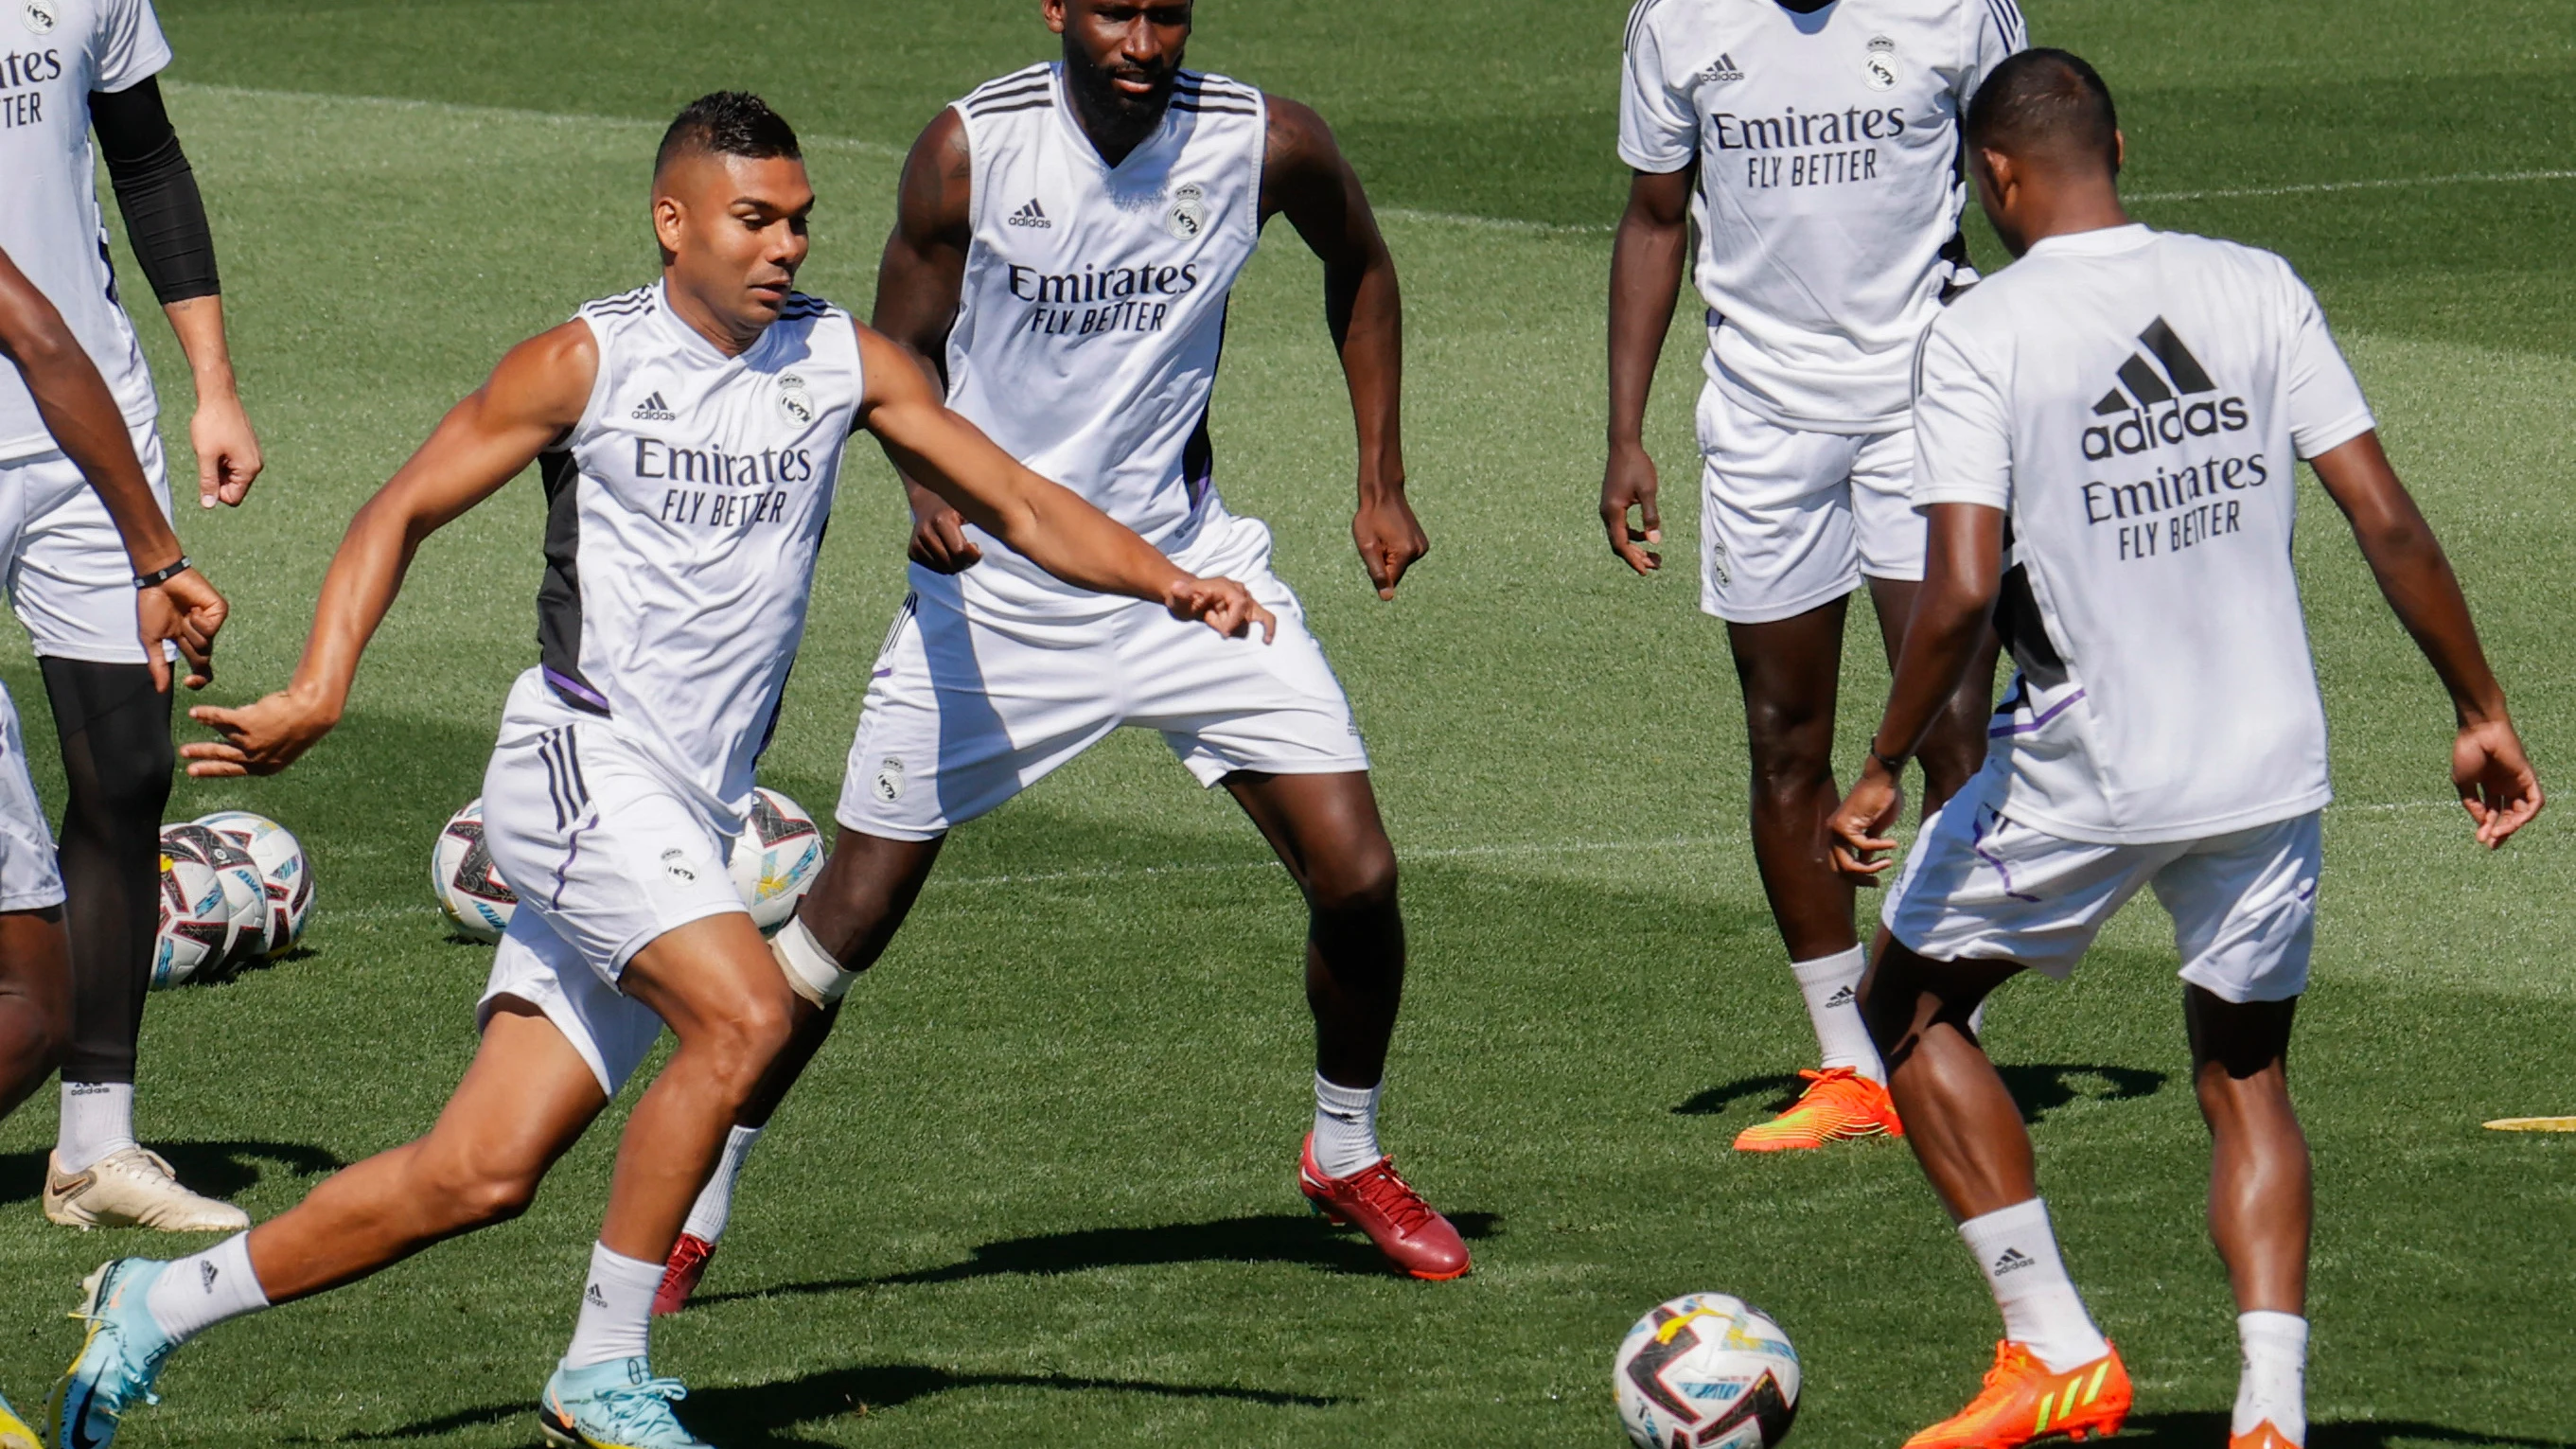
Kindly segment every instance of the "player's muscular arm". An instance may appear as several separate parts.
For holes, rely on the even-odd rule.
[[[2483,845],[2495,849],[2541,810],[2543,794],[2509,716],[2503,692],[2490,669],[2457,579],[2429,526],[2391,466],[2373,430],[2310,460],[2322,484],[2346,517],[2387,601],[2434,667],[2453,700],[2459,725],[2454,747],[2453,773],[2456,786]]]
[[[507,484],[580,420],[596,377],[599,350],[587,324],[574,320],[513,348],[482,387],[451,409],[426,442],[354,516],[326,574],[305,650],[289,687],[240,709],[197,707],[190,715],[225,738],[183,746],[191,774],[202,777],[274,773],[290,764],[339,722],[363,649],[391,606],[417,548],[428,536]]]
[[[1643,440],[1644,417],[1653,378],[1678,298],[1688,250],[1688,206],[1696,169],[1668,173],[1634,173],[1629,201],[1615,233],[1609,292],[1608,343],[1608,452],[1599,510],[1612,551],[1641,576],[1661,567],[1660,555],[1641,546],[1661,541],[1657,471]]]
[[[1268,122],[1260,203],[1261,220],[1283,213],[1324,265],[1326,319],[1346,376],[1358,439],[1358,501],[1352,533],[1369,578],[1382,599],[1391,599],[1406,570],[1428,553],[1429,543],[1407,500],[1401,438],[1402,310],[1397,274],[1361,183],[1320,115],[1301,103],[1273,96],[1267,99]]]
[[[183,551],[144,474],[114,395],[57,310],[4,253],[0,254],[0,350],[19,371],[56,445],[78,466],[111,515],[137,577],[155,574],[181,561]],[[190,665],[190,687],[201,687],[210,680],[212,642],[227,613],[227,603],[193,568],[138,593],[138,630],[157,689],[170,684],[162,641],[176,642]]]
[[[1223,634],[1239,634],[1258,623],[1266,638],[1276,629],[1273,617],[1235,580],[1196,578],[1081,497],[1027,469],[962,417],[945,407],[928,376],[905,362],[905,353],[892,342],[862,327],[858,331],[866,389],[861,405],[861,425],[874,434],[900,472],[1061,580],[1092,591],[1132,597],[1164,605],[1178,617],[1203,620]]]
[[[1870,756],[1844,801],[1827,821],[1834,868],[1857,883],[1870,885],[1890,864],[1881,854],[1896,844],[1887,836],[1901,809],[1901,771],[1978,659],[2000,587],[2005,514],[2001,509],[1966,503],[1935,503],[1928,508],[1926,570],[1903,641],[1883,718],[1870,743]]]
[[[910,355],[912,362],[943,385],[946,342],[960,304],[964,266],[971,239],[972,156],[962,121],[954,110],[943,110],[921,134],[907,159],[899,185],[897,219],[882,256],[872,324],[876,331]],[[942,573],[957,573],[981,560],[980,550],[963,533],[963,517],[934,492],[907,476],[903,481],[915,521],[908,552],[913,561]]]

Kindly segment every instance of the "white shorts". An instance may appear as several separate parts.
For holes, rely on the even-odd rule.
[[[1213,786],[1230,773],[1318,774],[1366,771],[1369,763],[1347,698],[1304,621],[1296,596],[1270,571],[1268,529],[1253,519],[1232,519],[1221,547],[1192,557],[1193,570],[1240,580],[1279,620],[1275,641],[1222,637],[1202,624],[1177,620],[1158,605],[1137,602],[1072,621],[968,616],[957,580],[915,569],[915,584],[878,658],[850,754],[836,816],[843,827],[883,838],[926,841],[994,809],[1122,725],[1157,729],[1201,785]]]
[[[1910,429],[1862,436],[1786,429],[1755,414],[1710,382],[1704,385],[1698,409],[1698,432],[1703,459],[1702,610],[1732,623],[1763,623],[1794,617],[1857,590],[1863,576],[1900,580],[1923,578],[1926,526],[1910,499],[1914,444]]]
[[[2070,974],[2103,925],[2143,886],[2149,885],[2173,918],[2182,979],[2233,1003],[2290,1000],[2306,991],[2322,858],[2318,812],[2211,838],[2140,845],[2103,845],[2063,840],[1998,814],[1983,775],[1927,821],[1883,909],[1882,922],[1903,945],[1932,960],[2008,959],[2062,980]]]
[[[495,959],[478,1019],[487,1023],[494,998],[514,995],[541,1009],[576,1047],[612,1097],[639,1063],[662,1026],[657,1014],[616,989],[633,954],[672,929],[725,912],[745,911],[727,870],[731,841],[605,724],[554,703],[532,670],[516,687],[484,783],[484,839],[496,868],[520,902]]]
[[[59,451],[0,463],[0,563],[9,597],[39,656],[88,662],[141,664],[148,661],[140,641],[131,560],[112,520],[76,464]],[[155,425],[149,423],[130,429],[136,453],[166,516],[171,511],[165,460]]]
[[[48,821],[31,779],[17,713],[5,685],[0,685],[0,913],[36,910],[59,906],[66,899]]]

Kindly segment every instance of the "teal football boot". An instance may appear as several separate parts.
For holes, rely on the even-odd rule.
[[[648,1359],[637,1357],[576,1369],[558,1367],[546,1386],[540,1405],[540,1423],[546,1442],[555,1449],[714,1449],[682,1427],[671,1406],[688,1392],[678,1379],[652,1377]]]
[[[88,1323],[82,1349],[57,1387],[48,1415],[56,1421],[61,1449],[104,1449],[113,1442],[124,1412],[137,1402],[158,1402],[152,1386],[163,1363],[177,1344],[159,1328],[145,1303],[150,1287],[168,1264],[154,1260],[129,1257],[104,1264],[84,1280],[85,1301],[73,1316]]]

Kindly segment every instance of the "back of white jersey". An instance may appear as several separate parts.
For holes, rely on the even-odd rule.
[[[1256,245],[1267,108],[1258,91],[1217,76],[1184,71],[1161,127],[1114,168],[1106,165],[1070,110],[1059,66],[1045,64],[993,81],[955,104],[972,150],[972,230],[958,312],[947,346],[950,404],[1026,465],[1078,493],[1167,554],[1183,554],[1214,507],[1208,416],[1231,287]],[[991,606],[1059,610],[1089,599],[978,531],[986,561],[959,581],[967,599]]]
[[[57,308],[103,375],[130,424],[147,424],[157,412],[153,384],[130,323],[120,303],[97,196],[88,99],[91,93],[125,91],[158,73],[172,58],[149,0],[22,0],[0,12],[0,186],[8,200],[0,208],[0,248]],[[16,368],[0,367],[0,461],[56,450]]]
[[[1619,153],[1636,170],[1664,174],[1699,165],[1691,212],[1699,235],[1696,277],[1710,314],[1709,378],[1752,412],[1782,427],[1853,435],[1903,426],[1913,346],[1965,256],[1957,226],[1966,191],[1958,172],[1961,115],[1984,75],[2027,42],[2014,0],[1841,0],[1803,16],[1772,0],[1639,0],[1628,25]]]
[[[850,315],[801,293],[748,352],[729,358],[673,313],[658,283],[580,309],[599,346],[598,374],[584,417],[559,448],[541,457],[549,509],[538,623],[544,678],[564,704],[604,719],[722,820],[742,820],[805,620],[814,564],[863,388],[856,332]]]
[[[1991,725],[1989,768],[2009,774],[2002,813],[2069,840],[2133,844],[2209,837],[2305,814],[2329,799],[2325,729],[2291,557],[2298,457],[2314,457],[2369,430],[2374,422],[2310,292],[2281,257],[2233,244],[2133,225],[2049,238],[1943,311],[1924,338],[1917,403],[1915,504],[1976,503],[2007,510],[2010,548],[1998,621],[2021,675]]]

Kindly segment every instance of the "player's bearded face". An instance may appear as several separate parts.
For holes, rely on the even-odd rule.
[[[1190,4],[1161,0],[1151,3],[1123,0],[1062,0],[1049,14],[1064,36],[1067,83],[1086,122],[1096,127],[1107,123],[1126,133],[1116,139],[1133,142],[1160,123],[1172,95],[1190,27]]]
[[[679,162],[657,188],[655,224],[673,284],[684,288],[708,308],[748,335],[775,321],[792,291],[794,279],[808,252],[807,220],[815,198],[801,160],[708,155]]]

